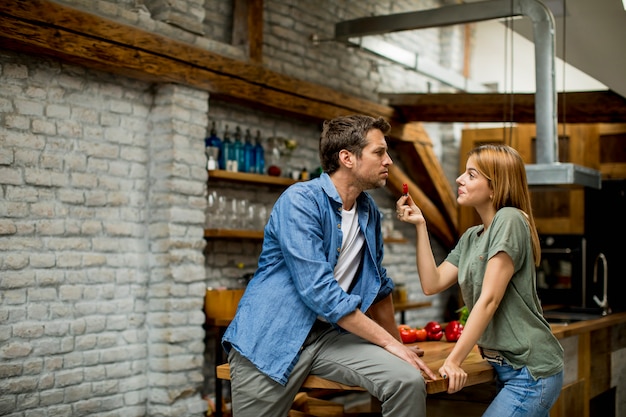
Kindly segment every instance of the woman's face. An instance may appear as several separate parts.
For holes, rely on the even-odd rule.
[[[472,155],[467,160],[465,172],[460,175],[456,180],[458,187],[458,191],[457,202],[461,205],[466,206],[477,207],[486,204],[491,204],[492,192],[490,185],[490,181],[477,170]]]

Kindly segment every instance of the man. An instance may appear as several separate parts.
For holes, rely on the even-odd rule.
[[[388,177],[388,168],[392,163],[384,136],[391,128],[384,119],[354,114],[324,122],[319,148],[323,172],[320,178],[290,186],[276,202],[265,230],[265,236],[257,270],[240,303],[236,315],[222,340],[230,362],[232,404],[234,417],[286,416],[294,398],[305,378],[312,374],[348,385],[363,387],[382,402],[382,416],[425,416],[425,384],[420,369],[434,380],[435,376],[419,357],[416,350],[402,344],[395,320],[391,295],[393,284],[382,265],[383,247],[380,212],[373,200],[364,190],[383,187]]]

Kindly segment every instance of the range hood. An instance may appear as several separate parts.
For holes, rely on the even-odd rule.
[[[517,16],[526,16],[532,20],[535,45],[535,61],[536,89],[535,98],[536,146],[537,164],[526,164],[527,178],[530,186],[560,186],[601,188],[601,175],[599,171],[570,163],[558,163],[557,113],[557,95],[555,85],[555,26],[553,14],[544,4],[537,0],[490,0],[471,3],[444,6],[435,9],[382,16],[368,17],[340,22],[335,25],[335,40],[350,43],[359,43],[358,38],[394,32],[468,23]]]

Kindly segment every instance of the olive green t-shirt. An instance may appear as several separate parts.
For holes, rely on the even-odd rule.
[[[461,237],[456,246],[445,260],[458,267],[458,280],[464,300],[470,312],[480,296],[485,272],[488,260],[499,252],[506,252],[514,262],[514,272],[501,302],[486,330],[478,341],[478,345],[484,348],[500,351],[510,365],[516,369],[527,366],[532,376],[538,378],[551,376],[563,369],[563,349],[551,331],[550,326],[544,318],[536,290],[536,274],[529,225],[522,211],[507,206],[497,211],[489,228],[485,232],[483,225],[471,227]]]

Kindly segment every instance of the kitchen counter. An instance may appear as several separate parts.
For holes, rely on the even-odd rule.
[[[552,330],[563,346],[565,359],[564,382],[560,397],[551,411],[550,417],[563,417],[576,416],[585,417],[626,415],[626,360],[626,311],[598,318],[564,324],[551,324]]]
[[[578,335],[613,326],[622,323],[626,323],[626,312],[621,312],[608,315],[600,318],[580,321],[572,323],[563,324],[555,323],[551,323],[553,334],[559,339],[563,339],[567,337]]]
[[[626,408],[619,408],[624,399],[620,396],[620,392],[626,391],[626,363],[618,363],[616,358],[626,358],[626,312],[609,315],[601,318],[565,324],[551,324],[553,333],[563,345],[565,353],[564,383],[560,397],[550,413],[550,417],[589,417],[600,416],[605,417],[625,415]],[[427,382],[428,400],[428,415],[434,417],[453,414],[459,417],[472,417],[482,415],[495,393],[493,383],[493,370],[480,356],[475,348],[463,365],[469,375],[468,386],[458,393],[450,395],[445,393],[447,386],[447,380],[440,379]],[[422,342],[417,345],[425,351],[424,359],[431,368],[436,371],[455,344],[444,342]],[[347,387],[316,377],[310,377],[303,387],[353,391],[363,389],[356,387]],[[217,378],[229,379],[228,363],[217,367]],[[620,350],[623,354],[615,355]]]
[[[623,358],[626,358],[626,313],[616,313],[604,317],[565,324],[551,324],[552,330],[563,346],[565,358],[564,382],[561,394],[550,413],[551,417],[597,417],[626,416],[626,406],[618,407],[626,401],[626,364]],[[450,395],[443,393],[428,396],[428,417],[446,417],[452,415],[459,417],[481,417],[495,394],[495,384],[487,383],[468,387],[455,394]]]
[[[474,385],[492,381],[494,377],[494,373],[492,367],[481,357],[476,346],[471,352],[463,363],[462,368],[467,372],[468,376],[466,386]],[[440,368],[454,346],[454,344],[443,341],[429,341],[415,344],[424,351],[423,360],[435,373]],[[342,384],[312,375],[310,375],[305,381],[302,387],[312,389],[328,389],[352,391],[362,391],[362,388],[346,386]],[[439,378],[435,380],[426,379],[427,393],[432,394],[446,391],[448,387],[448,379]],[[229,364],[223,364],[216,367],[217,378],[228,380],[230,376]]]

